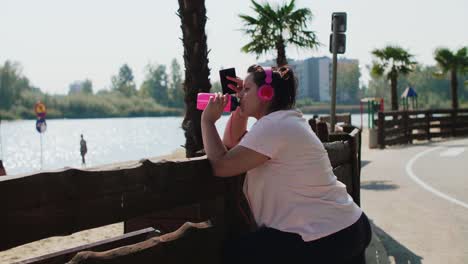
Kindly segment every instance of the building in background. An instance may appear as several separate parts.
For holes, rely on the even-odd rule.
[[[317,102],[330,102],[331,98],[332,72],[332,62],[331,58],[325,56],[323,57],[313,57],[302,60],[298,60],[288,59],[289,64],[293,69],[299,82],[297,99],[305,98],[309,98]],[[356,97],[356,92],[354,88],[358,88],[360,74],[350,74],[350,68],[359,70],[358,60],[342,58],[338,60],[337,94],[337,102],[346,102],[351,100]],[[276,65],[276,60],[270,60],[260,63],[260,65],[270,67]],[[354,87],[355,83],[358,87]],[[353,85],[353,89],[349,86]]]
[[[330,95],[331,79],[331,59],[327,57],[312,57],[302,61],[302,71],[297,73],[300,75],[299,92],[299,98],[310,98],[315,101],[322,102],[329,102],[331,97]]]

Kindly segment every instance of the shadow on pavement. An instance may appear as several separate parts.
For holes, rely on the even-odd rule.
[[[372,226],[374,234],[379,238],[383,245],[386,251],[388,257],[395,260],[390,263],[403,264],[421,264],[423,258],[417,255],[409,249],[404,246],[394,239],[388,234],[383,230],[374,224]]]
[[[399,188],[399,186],[395,184],[391,183],[391,181],[387,181],[383,180],[385,181],[361,181],[361,189],[372,190],[380,191],[383,190],[394,190]]]

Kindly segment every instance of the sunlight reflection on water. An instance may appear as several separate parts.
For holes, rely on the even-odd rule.
[[[88,146],[88,152],[86,156],[87,167],[118,162],[127,161],[170,154],[181,147],[186,142],[181,127],[182,117],[152,117],[150,118],[117,118],[95,119],[63,119],[47,121],[47,131],[42,135],[43,151],[43,170],[52,170],[67,167],[81,168],[81,159],[79,149],[80,134],[83,134]],[[0,156],[9,175],[32,173],[41,169],[40,135],[35,129],[35,120],[23,120],[7,122],[3,120],[0,127],[1,139]],[[228,117],[223,116],[216,124],[221,137]],[[353,116],[353,124],[360,126],[360,118],[358,114]],[[254,123],[255,119],[249,119],[249,127]],[[307,120],[313,115],[304,115]]]

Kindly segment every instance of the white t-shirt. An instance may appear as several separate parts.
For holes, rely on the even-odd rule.
[[[282,231],[300,234],[304,241],[312,241],[339,231],[351,225],[358,220],[362,211],[353,201],[344,184],[338,181],[332,170],[327,152],[324,147],[300,112],[295,110],[285,110],[271,113],[258,120],[238,144],[270,157],[268,161],[260,166],[247,172],[244,184],[244,192],[248,200],[257,225],[271,227]]]

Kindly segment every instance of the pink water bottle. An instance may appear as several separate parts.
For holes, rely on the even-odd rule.
[[[204,110],[208,104],[209,102],[210,97],[215,97],[215,93],[198,93],[197,98],[197,109],[200,110]],[[226,106],[223,110],[225,111],[223,112],[230,112],[235,110],[239,105],[237,98],[228,94],[228,102]]]

